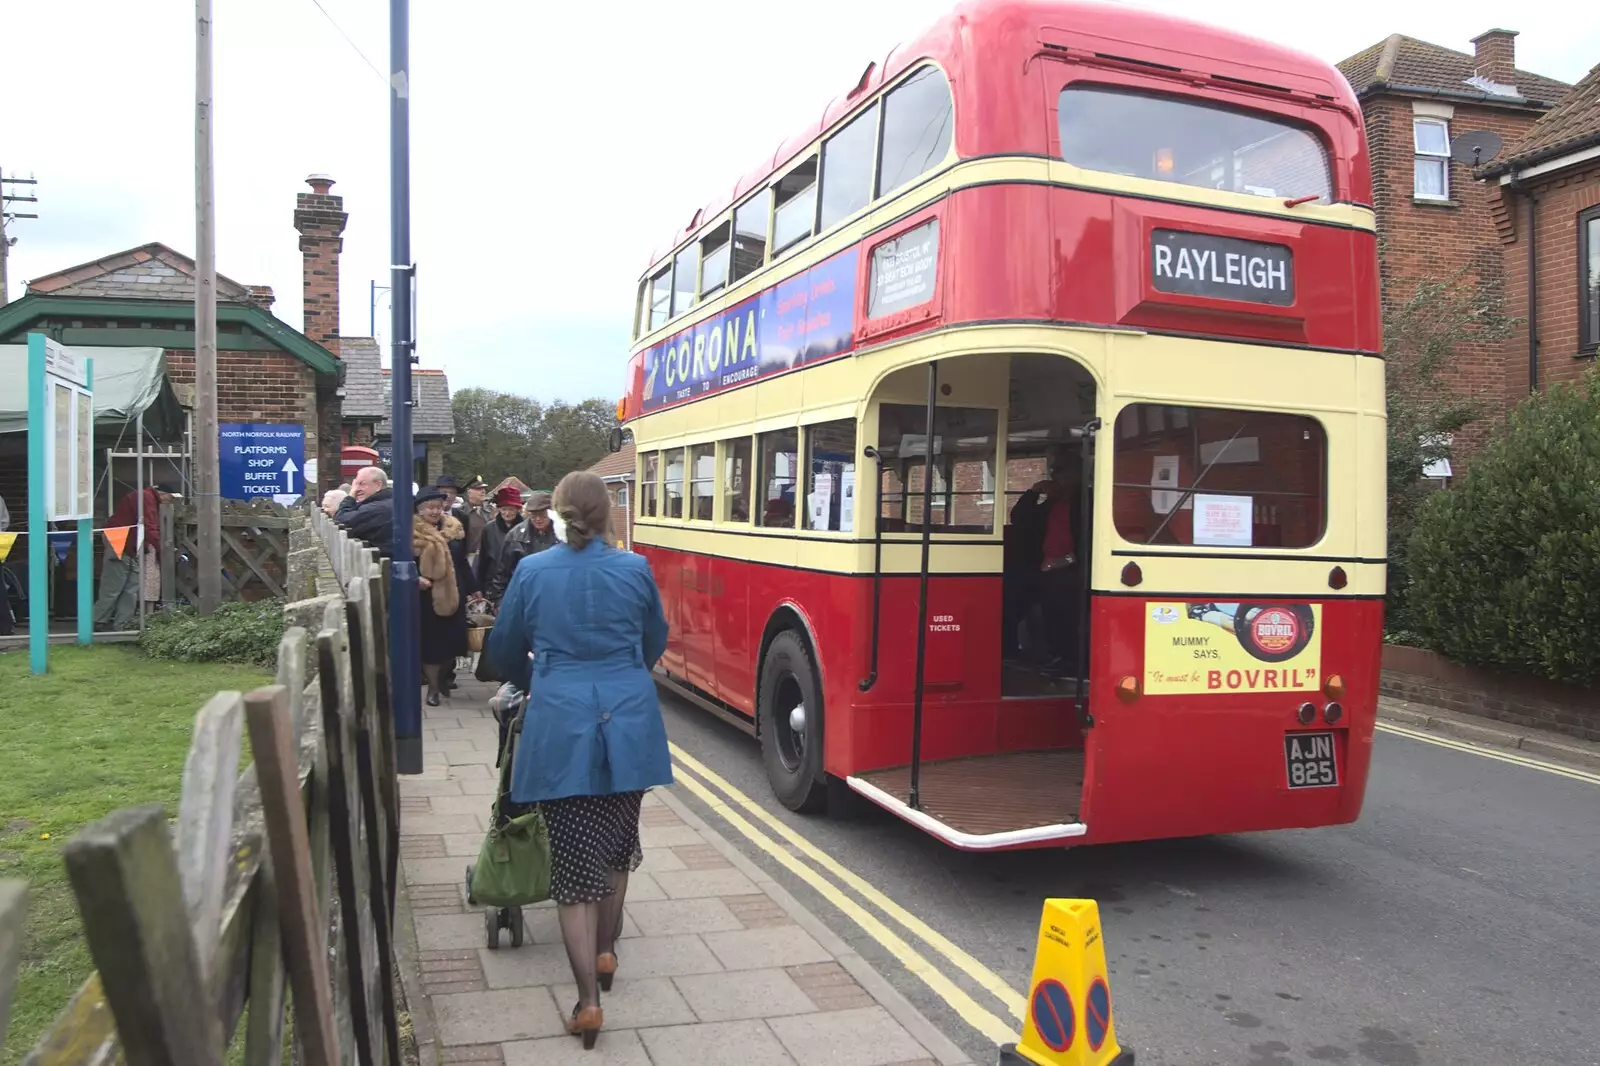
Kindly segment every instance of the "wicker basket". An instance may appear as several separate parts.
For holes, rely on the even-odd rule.
[[[487,635],[490,631],[489,627],[468,627],[468,638],[469,650],[475,654],[483,651]]]

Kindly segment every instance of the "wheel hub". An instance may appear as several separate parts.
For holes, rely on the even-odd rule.
[[[803,704],[798,704],[790,711],[788,720],[790,729],[797,734],[804,734],[806,727],[806,711]]]

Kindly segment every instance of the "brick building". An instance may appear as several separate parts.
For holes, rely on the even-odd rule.
[[[1496,161],[1480,171],[1505,255],[1508,303],[1511,313],[1526,322],[1504,348],[1508,405],[1533,389],[1581,377],[1600,353],[1600,66],[1594,67],[1558,105],[1539,119],[1521,140],[1509,144]]]
[[[339,257],[346,218],[341,198],[328,193],[333,180],[316,174],[307,180],[313,191],[298,194],[293,220],[301,238],[306,329],[302,333],[273,316],[271,287],[246,285],[217,275],[218,422],[302,424],[307,430],[307,459],[316,458],[322,489],[338,485],[343,369],[339,360],[338,313]],[[0,310],[0,343],[23,344],[29,332],[43,332],[64,344],[77,346],[158,347],[165,349],[169,377],[187,406],[192,406],[195,371],[194,314],[195,262],[160,242],[113,254],[30,281],[24,297]]]
[[[607,454],[589,468],[588,472],[596,474],[605,482],[611,500],[613,525],[622,547],[631,550],[633,542],[633,522],[632,489],[636,474],[636,446],[630,441],[623,445],[620,451]]]
[[[1518,143],[1571,88],[1562,82],[1516,68],[1513,31],[1492,28],[1474,39],[1472,55],[1400,35],[1392,35],[1338,64],[1361,101],[1370,150],[1384,305],[1388,309],[1406,302],[1424,279],[1446,280],[1463,269],[1491,292],[1503,291],[1507,271],[1506,248],[1496,224],[1497,199],[1491,189],[1473,179],[1472,166],[1451,160],[1452,140],[1472,131],[1496,133],[1507,147]],[[1445,377],[1453,387],[1493,411],[1499,412],[1511,387],[1501,344],[1462,345]],[[1458,443],[1469,449],[1488,432],[1489,422],[1466,429]]]

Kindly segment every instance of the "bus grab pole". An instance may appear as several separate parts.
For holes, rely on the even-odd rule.
[[[1083,544],[1074,544],[1078,557],[1079,579],[1081,586],[1080,613],[1078,631],[1079,641],[1075,698],[1076,715],[1084,728],[1093,727],[1094,720],[1087,706],[1087,687],[1090,674],[1089,661],[1091,646],[1092,580],[1092,555]],[[1082,469],[1079,508],[1080,526],[1087,540],[1092,540],[1092,517],[1094,448],[1101,422],[1098,417],[1087,422],[1081,430],[1082,447],[1081,458]]]
[[[912,746],[908,803],[912,810],[920,810],[920,768],[924,691],[924,675],[926,651],[928,590],[932,518],[932,478],[935,450],[935,416],[938,391],[937,359],[929,362],[928,392],[925,431],[925,464],[923,474],[923,512],[914,693]]]
[[[858,683],[859,692],[867,692],[875,685],[878,675],[881,584],[882,513],[880,500],[879,511],[874,520],[874,558],[872,616],[870,644],[870,663],[868,676]],[[875,482],[881,489],[882,481],[881,475],[882,457],[878,450],[871,445],[864,447],[863,454],[875,464]],[[856,492],[859,498],[859,486]]]

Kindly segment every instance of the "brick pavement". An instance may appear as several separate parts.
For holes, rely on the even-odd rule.
[[[407,993],[423,1066],[612,1066],[959,1066],[967,1058],[837,937],[663,788],[647,795],[640,820],[645,863],[630,879],[619,971],[612,991],[602,996],[606,1025],[592,1053],[564,1033],[563,1020],[576,998],[552,903],[524,908],[527,941],[515,950],[503,931],[499,950],[487,949],[482,910],[465,904],[464,868],[477,854],[496,784],[496,726],[486,707],[491,690],[462,671],[462,687],[441,708],[424,708],[425,770],[402,779],[402,864],[406,881],[400,933]]]

